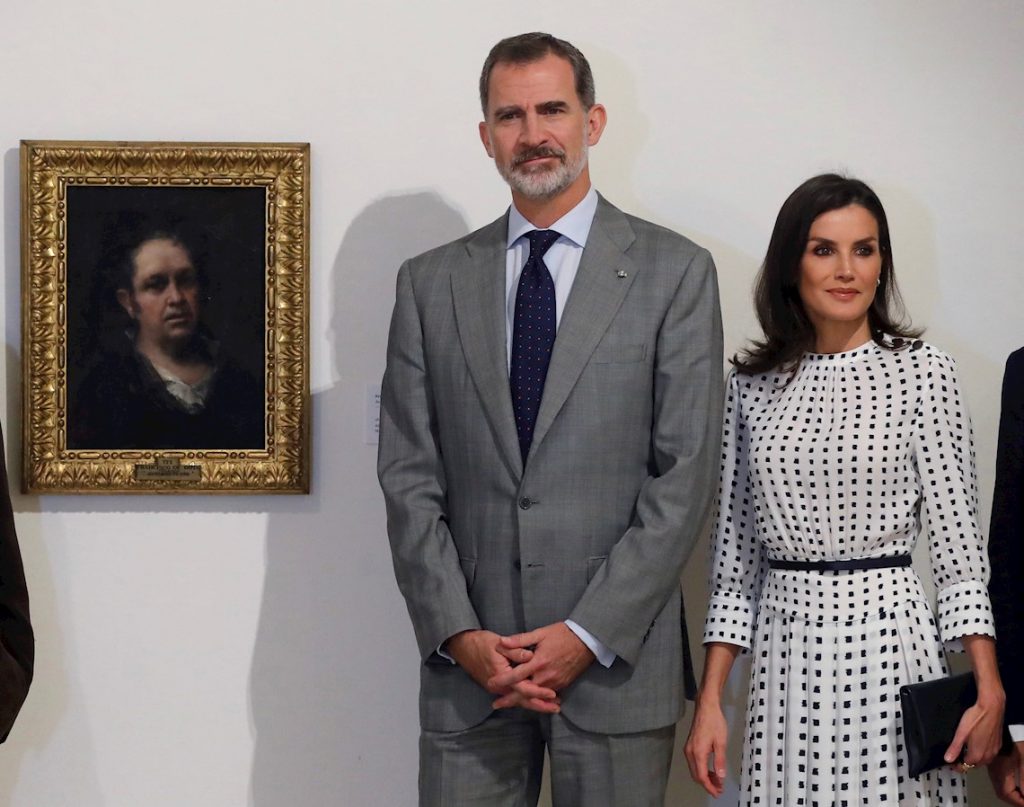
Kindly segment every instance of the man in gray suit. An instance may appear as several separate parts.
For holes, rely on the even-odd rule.
[[[716,278],[710,254],[678,234],[620,212],[591,189],[587,150],[600,140],[606,119],[586,59],[573,45],[545,34],[526,34],[498,42],[486,60],[480,81],[483,145],[512,190],[512,207],[490,226],[408,261],[400,269],[383,386],[378,468],[398,584],[407,601],[421,656],[420,804],[451,807],[536,804],[546,747],[555,806],[663,805],[677,719],[693,687],[678,577],[705,519],[715,481],[722,398],[722,342]]]

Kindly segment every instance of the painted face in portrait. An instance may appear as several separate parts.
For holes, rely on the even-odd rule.
[[[809,319],[819,334],[838,324],[856,327],[856,333],[866,341],[870,338],[868,312],[877,288],[882,265],[878,234],[878,224],[874,216],[864,207],[855,204],[820,214],[812,223],[800,265],[799,293]]]
[[[585,110],[576,92],[573,69],[569,61],[553,54],[549,54],[541,59],[526,63],[498,63],[490,76],[487,119],[479,124],[479,133],[488,155],[494,159],[498,171],[515,192],[529,199],[553,198],[580,181],[590,182],[586,172],[589,147],[598,143],[606,121],[606,112],[599,103]]]
[[[165,238],[155,238],[144,242],[135,252],[133,258],[132,290],[119,289],[116,295],[120,304],[136,323],[138,330],[137,340],[141,344],[157,345],[168,348],[187,343],[196,332],[199,320],[199,289],[198,274],[187,249],[176,241]]]

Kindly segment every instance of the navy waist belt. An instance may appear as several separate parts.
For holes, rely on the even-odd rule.
[[[913,562],[909,554],[886,557],[866,558],[859,558],[843,560],[826,560],[790,561],[768,558],[767,562],[770,569],[808,571],[832,571],[865,570],[884,568],[909,567]]]

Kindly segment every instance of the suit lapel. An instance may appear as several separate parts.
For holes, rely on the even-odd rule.
[[[507,465],[517,480],[522,476],[522,463],[511,400],[507,364],[506,329],[506,290],[505,281],[507,222],[507,214],[480,231],[466,243],[467,260],[451,272],[453,300],[459,336],[470,373]]]
[[[637,268],[625,252],[635,237],[626,217],[601,197],[575,279],[561,319],[547,375],[531,448],[531,456],[544,438],[569,395],[597,345],[613,319],[635,278]]]

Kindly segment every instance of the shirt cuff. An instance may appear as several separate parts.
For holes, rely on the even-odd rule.
[[[605,668],[609,668],[615,660],[616,654],[585,629],[575,622],[571,620],[564,620],[567,627],[588,647],[595,656],[598,662]]]
[[[1014,725],[1009,725],[1008,727],[1011,737],[1014,742],[1024,742],[1024,724],[1016,724]]]
[[[447,652],[445,648],[446,642],[438,646],[436,653],[442,658],[446,660],[451,664],[454,665],[457,663],[453,657]]]

